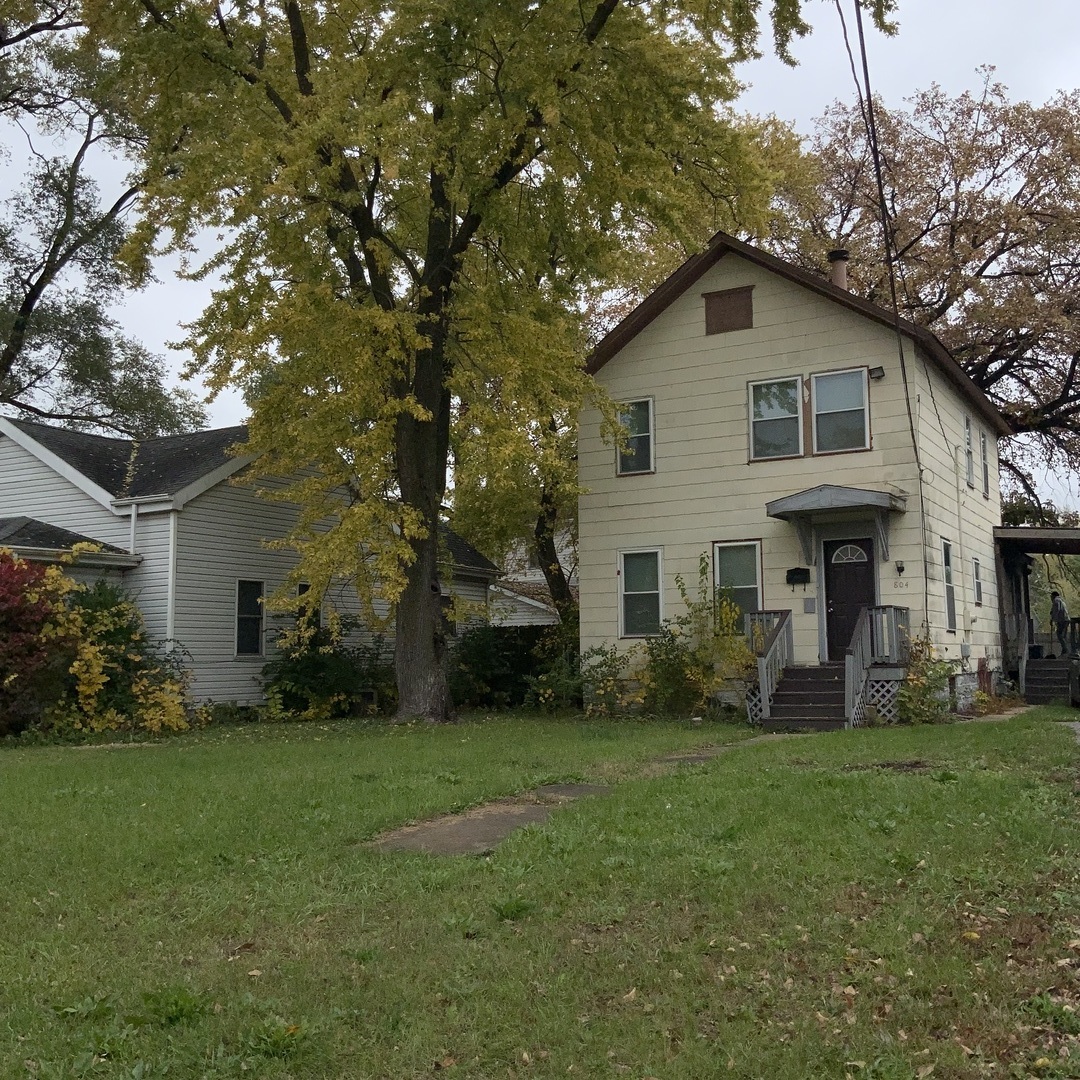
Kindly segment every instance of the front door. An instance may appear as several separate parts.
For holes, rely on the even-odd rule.
[[[875,604],[875,573],[873,541],[869,538],[824,541],[823,547],[826,612],[826,635],[829,660],[842,660],[849,645],[861,610]]]

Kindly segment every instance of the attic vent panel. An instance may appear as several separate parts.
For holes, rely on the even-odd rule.
[[[707,335],[752,328],[753,324],[752,285],[709,293],[704,294]]]

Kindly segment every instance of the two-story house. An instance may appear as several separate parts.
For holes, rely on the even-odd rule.
[[[720,232],[702,253],[687,261],[600,342],[588,368],[621,409],[628,436],[621,448],[602,438],[600,412],[587,409],[580,418],[579,570],[582,648],[613,642],[628,644],[652,634],[681,605],[674,576],[694,581],[703,551],[709,558],[715,584],[739,605],[772,653],[762,672],[764,702],[753,706],[768,719],[774,686],[782,668],[826,666],[827,676],[842,683],[853,649],[859,680],[875,667],[886,683],[876,698],[848,688],[847,722],[859,722],[870,700],[888,713],[902,666],[902,630],[930,639],[937,654],[973,674],[1003,667],[994,530],[1000,523],[997,439],[1011,433],[1005,420],[932,334],[846,291],[846,253],[834,252],[831,282]]]

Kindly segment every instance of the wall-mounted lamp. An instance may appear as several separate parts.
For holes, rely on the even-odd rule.
[[[895,566],[898,576],[903,576],[905,569],[905,565],[903,561],[899,560],[895,562]]]
[[[885,376],[885,371],[884,367],[878,366],[869,369],[868,374],[870,379],[877,380],[883,379]]]

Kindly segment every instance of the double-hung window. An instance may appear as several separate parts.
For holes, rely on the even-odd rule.
[[[620,554],[620,596],[621,636],[626,637],[648,636],[659,632],[661,621],[661,556],[659,550],[626,551]]]
[[[981,464],[982,472],[982,493],[985,498],[989,498],[990,492],[990,475],[988,449],[988,438],[986,432],[980,432],[980,439]]]
[[[967,486],[971,488],[975,487],[974,458],[973,437],[972,422],[970,416],[965,416],[965,473]]]
[[[953,576],[952,553],[952,545],[948,540],[942,540],[943,577],[945,597],[946,629],[951,632],[955,632],[957,627],[955,587]]]
[[[236,655],[241,656],[259,656],[263,655],[264,595],[264,585],[263,581],[247,580],[239,580],[237,584],[236,609]]]
[[[972,562],[974,602],[975,606],[982,606],[983,602],[983,585],[981,571],[981,564],[979,558],[973,558]]]
[[[760,563],[760,542],[717,543],[714,548],[714,581],[717,592],[729,597],[736,604],[741,614],[762,609]]]
[[[869,448],[869,428],[867,411],[867,381],[865,368],[811,376],[814,417],[814,451],[818,453],[865,449]]]
[[[796,456],[802,454],[801,393],[801,379],[799,377],[750,384],[751,459],[762,459]]]
[[[626,445],[618,450],[618,466],[617,471],[619,475],[653,472],[653,403],[651,399],[625,403],[619,414],[620,423],[627,429]]]

